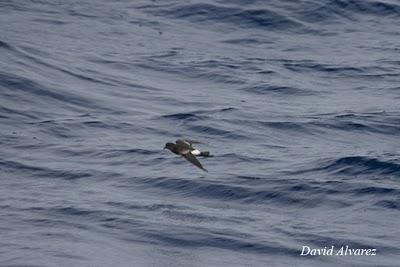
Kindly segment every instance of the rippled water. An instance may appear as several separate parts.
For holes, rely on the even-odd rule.
[[[0,265],[5,266],[172,266],[398,266],[400,256],[400,159],[399,148],[400,120],[399,99],[400,3],[393,0],[258,1],[254,0],[216,1],[116,1],[94,0],[74,1],[6,0],[0,3]],[[200,160],[210,173],[203,172],[184,160],[162,149],[165,143],[183,137],[200,141],[199,148],[213,152],[214,157]],[[303,245],[317,248],[346,246],[353,248],[377,248],[377,256],[299,256]]]

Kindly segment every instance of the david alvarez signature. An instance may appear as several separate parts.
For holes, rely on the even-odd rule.
[[[320,248],[312,248],[308,246],[302,246],[302,250],[300,254],[302,256],[309,256],[307,255],[314,256],[376,256],[376,249],[374,248],[350,248],[347,244],[346,246],[342,246],[337,248],[335,246]]]

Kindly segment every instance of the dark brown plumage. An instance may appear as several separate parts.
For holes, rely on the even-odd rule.
[[[198,160],[195,155],[204,156],[210,156],[210,152],[201,152],[193,148],[192,143],[193,145],[193,141],[179,139],[174,143],[169,143],[171,142],[166,143],[164,149],[168,149],[175,154],[180,155],[193,164],[204,171],[208,172],[202,165]]]

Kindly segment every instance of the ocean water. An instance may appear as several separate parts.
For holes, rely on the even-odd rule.
[[[255,0],[129,1],[84,0],[80,1],[1,0],[0,8],[0,266],[400,266],[400,141],[400,2],[395,0],[291,0],[259,1]],[[215,157],[200,159],[209,172],[203,172],[183,159],[163,149],[165,143],[185,137],[199,141],[197,148],[210,151]],[[376,248],[376,256],[300,256],[302,247],[338,249],[346,245],[352,248]]]

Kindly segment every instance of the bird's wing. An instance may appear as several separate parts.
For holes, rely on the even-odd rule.
[[[177,151],[179,155],[182,155],[187,153],[191,151],[192,149],[191,145],[187,143],[183,140],[177,140],[176,142],[176,146],[175,146]]]
[[[192,147],[192,142],[188,141],[189,140],[178,139],[177,141],[176,139],[176,144],[182,147],[187,148],[188,148],[188,149]]]
[[[182,155],[182,156],[190,162],[199,168],[207,172],[208,172],[201,164],[198,160],[192,153],[189,152]]]
[[[201,144],[201,142],[193,140],[187,139],[180,139],[176,140],[177,145],[179,143],[184,143],[190,146],[192,146],[194,144]]]

